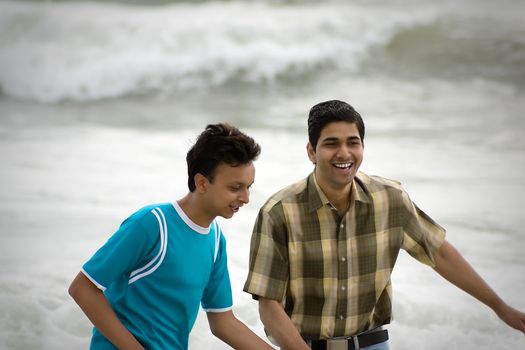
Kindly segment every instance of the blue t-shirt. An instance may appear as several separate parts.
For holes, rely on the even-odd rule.
[[[207,229],[192,222],[176,202],[144,207],[125,220],[117,231],[84,265],[82,271],[95,285],[103,291],[121,321],[146,349],[187,349],[189,333],[194,324],[201,303],[206,312],[223,312],[232,308],[232,294],[227,266],[226,243],[218,224],[214,221]],[[91,343],[91,349],[116,349],[95,327]]]

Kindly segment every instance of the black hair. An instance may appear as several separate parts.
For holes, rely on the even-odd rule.
[[[308,131],[309,141],[315,150],[318,141],[322,130],[327,124],[336,121],[345,121],[351,123],[355,123],[356,125],[362,141],[364,140],[365,132],[365,126],[361,116],[352,106],[345,102],[337,100],[332,100],[318,103],[310,109],[308,120]]]
[[[214,171],[220,163],[225,163],[232,166],[244,165],[256,160],[260,153],[260,146],[250,137],[243,133],[237,128],[225,123],[207,125],[205,129],[198,137],[195,143],[188,152],[186,158],[188,169],[188,188],[192,193],[196,188],[194,180],[195,175],[199,173],[206,177],[211,183],[213,181]]]

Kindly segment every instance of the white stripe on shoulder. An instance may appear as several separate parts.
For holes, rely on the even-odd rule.
[[[130,274],[130,279],[128,284],[131,284],[144,277],[154,272],[160,265],[164,259],[167,250],[168,238],[168,232],[166,220],[164,215],[161,209],[157,207],[151,211],[156,217],[159,223],[160,239],[161,240],[159,252],[148,264],[141,268],[134,271]],[[156,262],[156,264],[151,267],[151,265]]]
[[[106,289],[106,287],[105,287],[99,283],[88,273],[82,268],[81,271],[96,287],[102,291],[105,291]]]
[[[213,263],[214,261],[214,264],[217,258],[219,249],[221,232],[218,224],[214,219],[215,235],[215,247]]]
[[[159,215],[156,210],[159,208],[151,209],[151,213],[155,215],[159,224],[160,246],[160,248],[158,254],[148,263],[144,266],[138,269],[131,272],[130,277],[133,277],[138,274],[150,267],[151,265],[157,261],[157,260],[161,255],[164,249],[165,242],[165,238],[163,232],[163,223]]]

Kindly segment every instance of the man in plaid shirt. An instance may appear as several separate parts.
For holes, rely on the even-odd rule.
[[[251,244],[249,273],[244,290],[259,300],[260,317],[270,337],[283,349],[388,349],[388,332],[381,327],[390,322],[392,304],[391,274],[400,249],[404,249],[417,260],[432,267],[445,278],[493,309],[502,320],[512,327],[525,332],[525,314],[507,305],[472,268],[452,245],[445,240],[445,230],[415,205],[398,182],[358,172],[363,156],[364,123],[358,112],[345,102],[334,100],[318,104],[311,109],[308,120],[309,142],[307,146],[308,157],[316,167],[306,179],[289,186],[270,197],[261,209],[255,224]]]

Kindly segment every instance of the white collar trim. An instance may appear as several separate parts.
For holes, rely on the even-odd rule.
[[[174,208],[183,221],[193,230],[200,234],[208,234],[210,230],[210,226],[206,227],[203,227],[198,225],[191,220],[182,209],[176,201],[172,203],[172,204]]]

